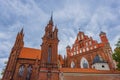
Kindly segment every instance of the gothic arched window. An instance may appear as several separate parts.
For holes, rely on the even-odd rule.
[[[71,68],[75,68],[75,64],[72,60],[71,64]]]
[[[82,57],[80,63],[81,68],[89,68],[89,64],[86,58]]]
[[[48,33],[48,38],[53,38],[53,36],[51,32]]]
[[[24,73],[25,67],[24,69],[24,65],[21,65],[19,69],[19,72],[18,73],[20,77],[22,77]]]
[[[32,72],[32,66],[28,66],[27,71],[27,73],[26,80],[30,80],[30,79]]]
[[[83,68],[88,68],[88,66],[87,62],[84,61],[83,64]]]
[[[48,63],[52,62],[51,61],[51,60],[52,48],[50,45],[48,48]]]

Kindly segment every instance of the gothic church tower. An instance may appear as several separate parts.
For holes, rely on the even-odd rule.
[[[57,27],[53,28],[54,26],[52,18],[52,15],[51,18],[49,21],[49,22],[45,28],[45,34],[42,38],[42,42],[43,40],[41,47],[41,60],[40,67],[39,80],[58,80],[59,76],[58,71],[58,63],[57,65],[58,61],[58,42],[59,42],[58,38],[57,34],[58,36],[58,31]]]
[[[21,50],[24,46],[24,40],[23,42],[24,36],[23,29],[19,32],[18,33],[16,39],[16,40],[10,54],[10,56],[8,60],[6,68],[4,73],[3,78],[2,80],[13,80],[13,78],[15,74],[15,70],[17,63],[18,58],[17,60],[18,56],[19,57]]]

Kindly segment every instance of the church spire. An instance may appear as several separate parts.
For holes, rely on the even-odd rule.
[[[52,11],[51,16],[49,22],[49,24],[53,25],[53,13]]]
[[[23,34],[23,27],[20,32],[21,33]]]

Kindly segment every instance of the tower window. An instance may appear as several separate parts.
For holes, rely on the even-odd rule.
[[[53,47],[49,46],[48,51],[48,63],[52,62],[51,61],[51,60],[52,48]]]
[[[84,37],[82,33],[81,38],[82,40]]]
[[[48,38],[52,38],[53,36],[51,32],[48,33]]]
[[[80,36],[78,34],[78,40],[80,40]]]

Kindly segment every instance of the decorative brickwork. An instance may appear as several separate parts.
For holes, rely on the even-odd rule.
[[[67,59],[67,63],[63,64],[68,66],[65,66],[70,68],[74,61],[74,68],[92,68],[93,61],[96,55],[99,55],[101,58],[102,59],[106,62],[107,62],[110,68],[110,70],[113,70],[115,68],[115,64],[114,66],[112,58],[111,54],[112,56],[112,51],[109,43],[105,32],[101,32],[100,35],[101,42],[99,43],[95,40],[92,39],[92,37],[88,37],[88,36],[84,34],[84,32],[79,31],[79,32],[75,41],[72,47],[68,46],[66,47]]]
[[[114,66],[113,61],[111,56],[112,52],[111,48],[109,43],[105,32],[101,32],[100,35],[101,42],[99,43],[95,40],[92,39],[92,37],[89,37],[82,32],[81,31],[79,32],[75,41],[75,42],[72,47],[68,46],[66,48],[67,56],[64,56],[64,58],[60,55],[58,55],[58,42],[59,44],[58,35],[58,30],[56,26],[55,27],[51,15],[51,20],[50,18],[49,22],[45,28],[45,33],[43,37],[42,38],[41,50],[39,49],[30,48],[24,47],[24,43],[23,39],[24,37],[23,28],[17,35],[16,40],[14,45],[11,51],[9,58],[8,63],[6,67],[5,72],[3,76],[2,80],[91,80],[101,80],[101,76],[103,80],[119,80],[120,76],[120,72],[118,71],[114,71]],[[91,69],[97,66],[97,64],[101,65],[98,63],[101,63],[102,67],[108,66],[110,69],[106,70],[105,69],[101,70]],[[104,62],[105,65],[103,65]],[[102,75],[106,74],[105,75],[105,76]]]
[[[54,26],[52,19],[52,15],[51,18],[48,24],[45,29],[45,34],[42,38],[43,42],[41,46],[41,58],[40,69],[39,76],[39,80],[58,80],[59,78],[58,63],[58,53],[57,55],[58,51],[58,43],[59,41],[57,35],[58,30],[57,27],[53,28]]]

